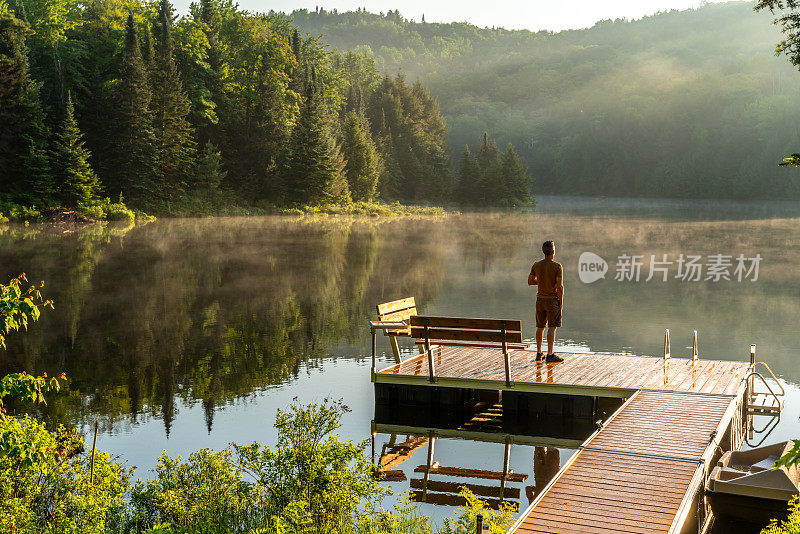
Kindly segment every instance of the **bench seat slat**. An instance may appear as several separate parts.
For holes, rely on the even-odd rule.
[[[505,340],[508,343],[522,343],[522,337],[521,332],[506,332],[504,337],[502,332],[495,330],[463,330],[440,328],[428,328],[427,333],[428,337],[431,341],[440,340],[472,341],[483,342],[501,342]],[[427,335],[425,327],[417,326],[411,326],[411,337],[423,338]]]

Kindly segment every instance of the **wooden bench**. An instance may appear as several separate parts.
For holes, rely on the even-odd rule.
[[[411,337],[418,338],[422,341],[428,360],[430,382],[435,382],[435,369],[431,346],[436,345],[458,344],[459,345],[498,348],[502,351],[504,362],[506,383],[507,387],[511,387],[509,350],[526,347],[522,344],[521,321],[516,320],[424,316],[413,315],[409,319]]]

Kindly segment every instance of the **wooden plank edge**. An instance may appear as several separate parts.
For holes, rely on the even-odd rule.
[[[433,383],[430,382],[428,375],[406,375],[383,373],[377,372],[372,382],[379,383],[410,385],[450,387],[459,388],[529,392],[542,393],[562,394],[578,396],[594,396],[620,398],[627,398],[637,392],[637,388],[624,388],[593,386],[586,386],[549,383],[512,382],[511,387],[506,386],[505,380],[473,379],[442,377],[437,377]]]
[[[577,449],[584,441],[575,439],[517,435],[513,434],[472,431],[453,429],[443,429],[428,427],[419,427],[378,423],[372,423],[372,432],[390,434],[394,433],[436,437],[441,438],[464,439],[475,441],[479,441],[491,443],[504,443],[509,440],[512,444]]]

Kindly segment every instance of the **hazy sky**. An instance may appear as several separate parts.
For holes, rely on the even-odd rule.
[[[699,6],[702,0],[529,0],[525,1],[491,0],[278,0],[238,0],[239,6],[247,10],[265,12],[271,9],[287,12],[301,8],[314,10],[317,5],[329,10],[336,8],[341,11],[354,10],[358,7],[364,7],[371,12],[384,12],[397,9],[407,18],[419,21],[424,13],[427,22],[466,21],[479,26],[502,26],[507,28],[539,30],[543,29],[556,30],[590,27],[598,20],[621,18],[640,18],[645,15],[672,9],[685,9]],[[179,12],[185,13],[191,0],[173,0]]]

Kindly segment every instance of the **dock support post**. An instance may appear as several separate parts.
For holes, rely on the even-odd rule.
[[[506,387],[511,387],[510,362],[510,357],[508,351],[506,339],[506,329],[504,320],[501,324],[502,348],[504,359],[505,375],[506,383]]]
[[[433,467],[433,459],[435,443],[436,439],[433,432],[429,433],[428,449],[427,453],[426,470],[423,479],[423,502],[427,497],[427,487],[430,475],[430,472]]]
[[[435,383],[435,373],[434,362],[432,353],[430,345],[429,330],[428,322],[426,318],[424,329],[425,339],[425,349],[427,354],[429,370],[429,379],[431,383]]]
[[[510,470],[510,463],[511,441],[511,437],[506,437],[505,444],[503,465],[503,469],[502,473],[500,491],[500,500],[501,502],[505,500],[505,492],[508,474]]]
[[[373,377],[375,372],[376,366],[376,360],[377,342],[376,331],[374,327],[371,330],[372,357],[372,368],[371,366]]]
[[[693,336],[692,359],[692,364],[696,363],[698,359],[698,337],[697,330],[693,330]]]
[[[483,515],[479,513],[476,517],[476,534],[482,534],[483,528]]]

